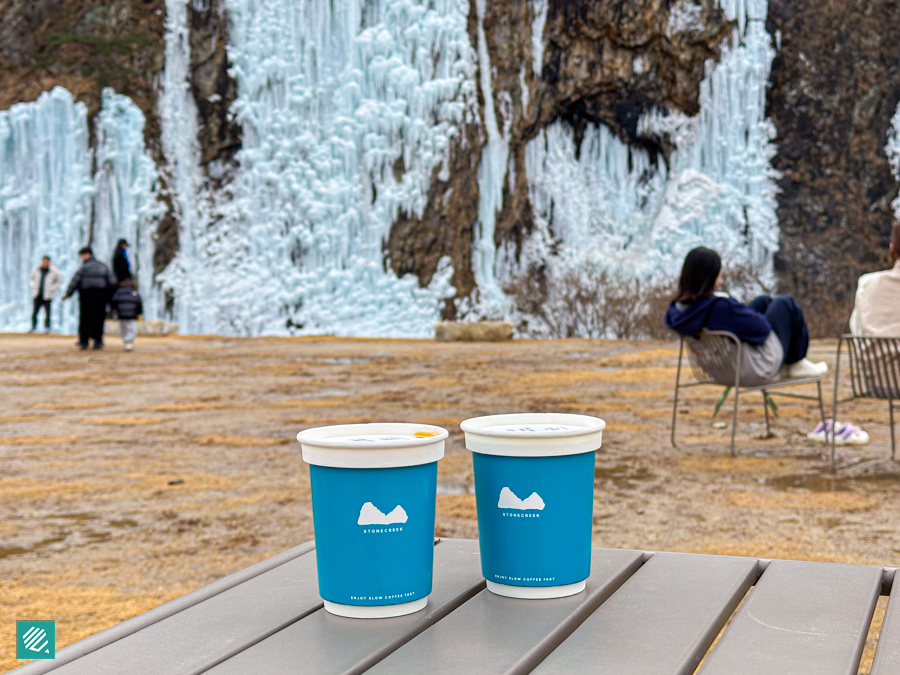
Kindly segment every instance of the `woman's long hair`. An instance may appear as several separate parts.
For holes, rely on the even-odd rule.
[[[681,273],[678,292],[674,301],[686,304],[691,304],[699,299],[710,297],[714,293],[716,281],[721,270],[721,259],[718,253],[706,247],[697,247],[690,251],[686,256]]]

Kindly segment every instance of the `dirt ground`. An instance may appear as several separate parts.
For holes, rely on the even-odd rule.
[[[886,404],[859,402],[847,405],[839,416],[862,425],[872,436],[870,445],[839,450],[842,469],[832,478],[823,447],[805,439],[818,415],[815,403],[781,398],[772,437],[764,440],[761,396],[749,396],[738,421],[738,458],[728,457],[728,429],[712,428],[711,412],[719,390],[703,387],[689,390],[680,408],[679,449],[670,447],[669,434],[677,349],[673,343],[578,340],[476,344],[381,340],[178,337],[140,339],[135,352],[126,354],[112,338],[105,352],[78,352],[71,337],[3,335],[0,344],[0,673],[15,666],[15,619],[56,619],[58,648],[313,537],[308,471],[294,436],[309,426],[367,421],[419,421],[445,426],[451,434],[446,457],[439,463],[438,536],[477,538],[471,462],[458,423],[467,417],[513,411],[561,411],[595,414],[608,422],[596,463],[594,543],[599,546],[900,565],[900,471],[890,458]],[[816,341],[810,356],[833,363],[835,341]],[[870,636],[867,663],[885,606],[882,598]],[[826,403],[831,403],[832,374],[825,381]],[[717,419],[731,423],[728,403]]]

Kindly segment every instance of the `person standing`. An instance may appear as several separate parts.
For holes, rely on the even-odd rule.
[[[80,306],[79,323],[79,346],[83,351],[89,347],[89,340],[94,340],[93,348],[98,350],[103,348],[103,336],[106,307],[115,284],[115,280],[107,266],[94,257],[91,247],[84,247],[78,252],[83,262],[68,286],[64,299],[68,299],[77,291],[79,295]]]
[[[121,282],[112,297],[110,303],[119,321],[121,337],[126,351],[132,351],[137,332],[137,320],[143,314],[142,300],[136,289],[136,285],[133,279],[127,279]]]
[[[114,252],[112,260],[112,267],[117,283],[121,285],[124,281],[133,277],[131,270],[130,261],[128,257],[128,242],[123,238],[118,240]]]
[[[51,325],[51,302],[61,283],[62,279],[57,267],[53,264],[48,256],[43,256],[41,264],[35,267],[30,274],[30,284],[33,301],[33,308],[31,332],[36,332],[39,311],[43,306],[45,313],[45,332],[49,334]]]

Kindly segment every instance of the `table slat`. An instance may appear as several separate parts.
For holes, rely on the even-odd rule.
[[[442,540],[435,550],[435,584],[426,610],[398,618],[361,620],[334,616],[323,610],[317,611],[208,671],[210,675],[275,675],[301,672],[305,675],[354,674],[363,672],[427,628],[441,619],[486,587],[481,571],[478,541]]]
[[[867,632],[882,583],[882,568],[862,566],[775,560],[771,562],[700,671],[700,675],[757,675],[761,673],[785,675],[856,675]]]
[[[606,675],[680,675],[691,674],[726,621],[756,578],[758,567],[757,559],[682,554],[657,553],[594,613],[533,672],[543,675],[578,673],[602,673]]]
[[[642,552],[594,548],[592,555],[591,574],[584,592],[566,598],[539,600],[505,598],[484,590],[448,616],[419,635],[372,668],[368,673],[388,673],[392,675],[428,675],[471,673],[527,673],[574,630],[577,626],[640,567],[642,560]]]
[[[894,571],[894,578],[889,599],[879,637],[870,675],[900,675],[900,575]]]
[[[302,617],[322,607],[323,603],[318,594],[315,551],[311,551],[243,583],[54,670],[54,675],[196,675],[228,657],[243,650]]]

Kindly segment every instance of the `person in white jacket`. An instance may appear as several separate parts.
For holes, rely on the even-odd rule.
[[[850,320],[851,333],[859,335],[885,336],[889,337],[900,336],[900,222],[893,225],[889,250],[891,269],[863,275],[859,279],[854,308]]]
[[[43,256],[41,264],[33,269],[30,275],[30,286],[33,299],[32,332],[36,332],[39,311],[43,307],[45,311],[45,332],[49,333],[51,324],[51,302],[61,283],[62,279],[57,267],[53,264],[48,256]]]

